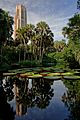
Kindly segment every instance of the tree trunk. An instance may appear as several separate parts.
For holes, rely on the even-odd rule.
[[[20,50],[19,52],[19,63],[20,61]]]
[[[24,47],[24,62],[26,59],[26,52]]]
[[[24,62],[26,59],[26,47],[25,38],[24,41]]]
[[[2,47],[0,47],[0,53],[1,57],[0,61],[2,64]]]

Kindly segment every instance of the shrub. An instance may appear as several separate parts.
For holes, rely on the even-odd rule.
[[[38,61],[32,60],[34,61],[27,60],[25,61],[18,62],[20,63],[18,64],[22,67],[35,67],[40,66],[40,62]]]
[[[42,65],[47,67],[48,66],[55,66],[56,64],[56,58],[55,60],[54,56],[48,56],[50,55],[47,56],[45,55],[43,56]]]
[[[5,72],[9,70],[11,68],[10,65],[6,64],[8,63],[4,63],[0,65],[0,70],[1,72]]]

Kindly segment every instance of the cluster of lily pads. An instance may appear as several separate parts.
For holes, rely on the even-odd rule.
[[[3,76],[12,76],[16,75],[17,77],[24,78],[38,78],[51,79],[55,79],[53,80],[60,79],[80,79],[80,72],[78,71],[77,71],[64,72],[64,70],[60,69],[61,70],[57,69],[52,68],[54,67],[43,68],[45,67],[41,67],[39,68],[25,68],[13,70],[9,70],[8,73],[3,73]]]

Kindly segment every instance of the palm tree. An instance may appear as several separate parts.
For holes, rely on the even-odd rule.
[[[31,51],[34,55],[34,51],[35,47],[33,46],[35,46],[34,42],[35,34],[35,26],[31,24],[27,24],[25,27],[27,36],[29,41],[30,41],[31,45]]]
[[[28,39],[26,29],[24,26],[23,28],[19,28],[16,32],[16,40],[14,40],[20,44],[23,44],[24,46],[24,61],[26,58],[26,44],[28,43]]]
[[[54,43],[54,47],[57,52],[59,52],[63,51],[66,45],[65,41],[63,40],[59,41],[55,41]]]
[[[39,57],[40,55],[39,60],[42,61],[43,55],[44,54],[48,53],[47,52],[47,49],[50,47],[52,42],[53,42],[53,38],[54,36],[48,25],[49,24],[45,24],[47,23],[42,21],[40,22],[36,25],[36,30],[37,42],[37,46],[39,50]]]

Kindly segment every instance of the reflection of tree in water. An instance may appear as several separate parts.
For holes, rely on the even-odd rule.
[[[74,79],[74,81],[70,80],[65,80],[64,83],[67,88],[68,88],[67,93],[68,94],[64,93],[63,97],[62,95],[62,100],[68,108],[69,112],[70,110],[70,114],[68,118],[68,119],[65,120],[80,120],[80,81],[78,80],[75,81]]]
[[[14,120],[15,113],[13,112],[13,108],[9,106],[11,105],[8,103],[7,104],[7,100],[6,93],[3,88],[4,87],[0,87],[0,120]]]
[[[18,81],[20,82],[17,81],[16,85],[18,88],[18,93],[16,97],[17,97],[17,101],[20,103],[24,104],[24,106],[31,107],[37,106],[38,107],[42,109],[47,107],[49,105],[50,101],[53,96],[53,89],[51,88],[51,84],[54,82],[50,81],[41,79],[33,79],[32,82],[32,87],[30,89],[28,88],[29,80],[23,81],[24,82],[20,81],[22,82]]]
[[[36,97],[35,101],[37,106],[38,107],[42,109],[47,107],[49,105],[50,101],[53,96],[53,89],[51,89],[51,85],[52,81],[40,79],[41,80],[36,80],[35,84],[34,84],[36,92]]]
[[[5,76],[5,81],[3,83],[3,87],[6,94],[7,100],[10,101],[14,98],[14,94],[12,90],[13,88],[13,78],[8,76],[6,78]]]

